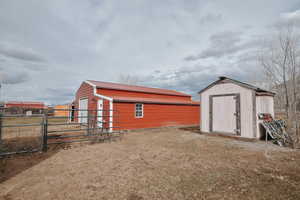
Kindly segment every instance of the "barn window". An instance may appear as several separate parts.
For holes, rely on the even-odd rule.
[[[138,118],[142,118],[143,116],[143,104],[139,103],[135,104],[135,117]]]

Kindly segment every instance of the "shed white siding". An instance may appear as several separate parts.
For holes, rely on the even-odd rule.
[[[271,96],[256,96],[256,108],[257,114],[262,113],[267,113],[271,114],[274,119],[274,98]],[[259,124],[263,121],[261,120],[259,120],[257,115],[256,114],[257,120],[257,138],[260,138],[261,136],[260,132],[260,128]]]
[[[230,83],[220,83],[222,84],[217,84],[208,89],[204,91],[200,94],[201,110],[201,120],[200,127],[201,131],[205,132],[209,132],[209,95],[216,95],[236,93],[240,93],[240,104],[241,124],[241,137],[254,138],[256,129],[253,128],[253,124],[255,119],[253,113],[255,111],[253,103],[255,98],[255,91],[240,86],[236,84]],[[224,121],[214,122],[215,123],[221,123]],[[225,109],[225,113],[221,113],[226,115],[226,108]],[[226,104],[222,104],[225,106],[226,107]]]

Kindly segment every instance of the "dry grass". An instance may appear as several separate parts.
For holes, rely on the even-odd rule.
[[[21,124],[26,124],[41,123],[43,119],[42,117],[32,117],[28,116],[26,117],[14,117],[4,118],[3,121],[3,125]],[[50,118],[48,119],[49,123],[58,123],[67,122],[67,119],[63,118]]]
[[[36,124],[36,126],[32,126],[12,127],[4,127],[2,130],[2,138],[5,139],[11,139],[16,138],[14,139],[25,137],[41,137],[41,128],[42,118],[36,117],[35,118],[31,117],[25,117],[23,118],[5,118],[3,122],[3,125],[17,125]],[[71,125],[48,126],[48,130],[51,131],[56,130],[75,129],[81,127],[78,125],[73,125],[75,124]],[[61,123],[67,123],[67,120],[63,118],[53,118],[48,120],[49,125],[50,124]]]
[[[5,153],[19,151],[29,151],[41,148],[42,142],[42,128],[41,124],[42,122],[42,118],[32,117],[24,117],[20,118],[5,118],[3,121],[3,125],[16,125],[20,124],[24,125],[29,124],[38,124],[35,126],[9,127],[2,127],[2,142],[0,145],[0,153]],[[48,131],[72,130],[81,129],[80,125],[69,124],[71,125],[48,126]],[[60,118],[55,118],[53,119],[49,119],[49,124],[62,123],[67,122],[66,119]],[[79,134],[83,132],[75,132]],[[49,133],[50,135],[54,133]]]
[[[152,199],[261,199],[300,199],[300,152],[295,150],[275,146],[271,144],[267,145],[263,142],[248,142],[219,137],[213,137],[176,129],[160,129],[126,134],[122,140],[117,142],[88,145],[79,144],[58,152],[4,182],[0,186],[0,198],[7,199],[127,199],[131,200]]]

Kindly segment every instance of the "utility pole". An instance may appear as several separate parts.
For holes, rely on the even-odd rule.
[[[2,112],[3,114],[5,105],[4,99],[4,95],[2,95],[2,90],[3,90],[2,86],[3,86],[1,83],[1,79],[0,82],[0,114]]]
[[[1,101],[1,96],[2,98],[1,93],[2,85],[0,81],[0,107],[2,107],[2,103],[3,103],[5,102]],[[4,105],[3,104],[3,106],[4,106]]]
[[[2,91],[1,89],[2,89],[2,85],[0,81],[0,108],[4,107],[4,99],[3,99],[3,95],[1,96],[2,93],[1,93]],[[0,80],[1,81],[1,80]]]
[[[2,143],[2,111],[3,107],[2,109],[1,96],[1,86],[2,86],[0,81],[0,102],[1,106],[0,111],[0,146]]]

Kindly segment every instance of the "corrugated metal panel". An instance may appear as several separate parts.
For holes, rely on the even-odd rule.
[[[86,83],[82,83],[80,87],[77,91],[76,93],[76,97],[74,103],[76,109],[79,109],[79,100],[82,99],[87,98],[88,100],[88,109],[91,110],[96,110],[97,108],[97,100],[98,98],[93,95],[93,87]],[[78,117],[77,119],[76,116],[78,116],[78,112],[76,110],[75,113],[75,120],[78,121]]]
[[[114,90],[120,90],[131,91],[147,93],[162,94],[172,95],[177,96],[190,96],[190,95],[172,90],[164,89],[154,88],[139,86],[131,85],[116,83],[105,82],[99,81],[89,80],[89,82],[90,82],[97,86],[97,88],[102,88]]]
[[[144,93],[140,92],[133,91],[115,90],[98,88],[97,91],[98,94],[104,95],[110,97],[120,97],[137,98],[141,98],[160,99],[164,99],[174,101],[191,101],[191,96],[178,96],[163,94]]]
[[[199,110],[199,106],[183,105],[172,105],[150,104],[144,104],[144,114],[143,118],[135,118],[135,103],[114,103],[114,107],[119,113],[118,119],[114,120],[115,121],[114,126],[119,126],[123,129],[133,129],[150,128],[170,126],[195,125],[194,126],[199,124],[200,115]]]
[[[153,103],[170,104],[181,104],[194,105],[198,105],[201,103],[199,102],[188,100],[181,100],[173,99],[155,98],[150,98],[132,97],[126,97],[116,96],[112,96],[115,102],[131,102],[148,103]]]

